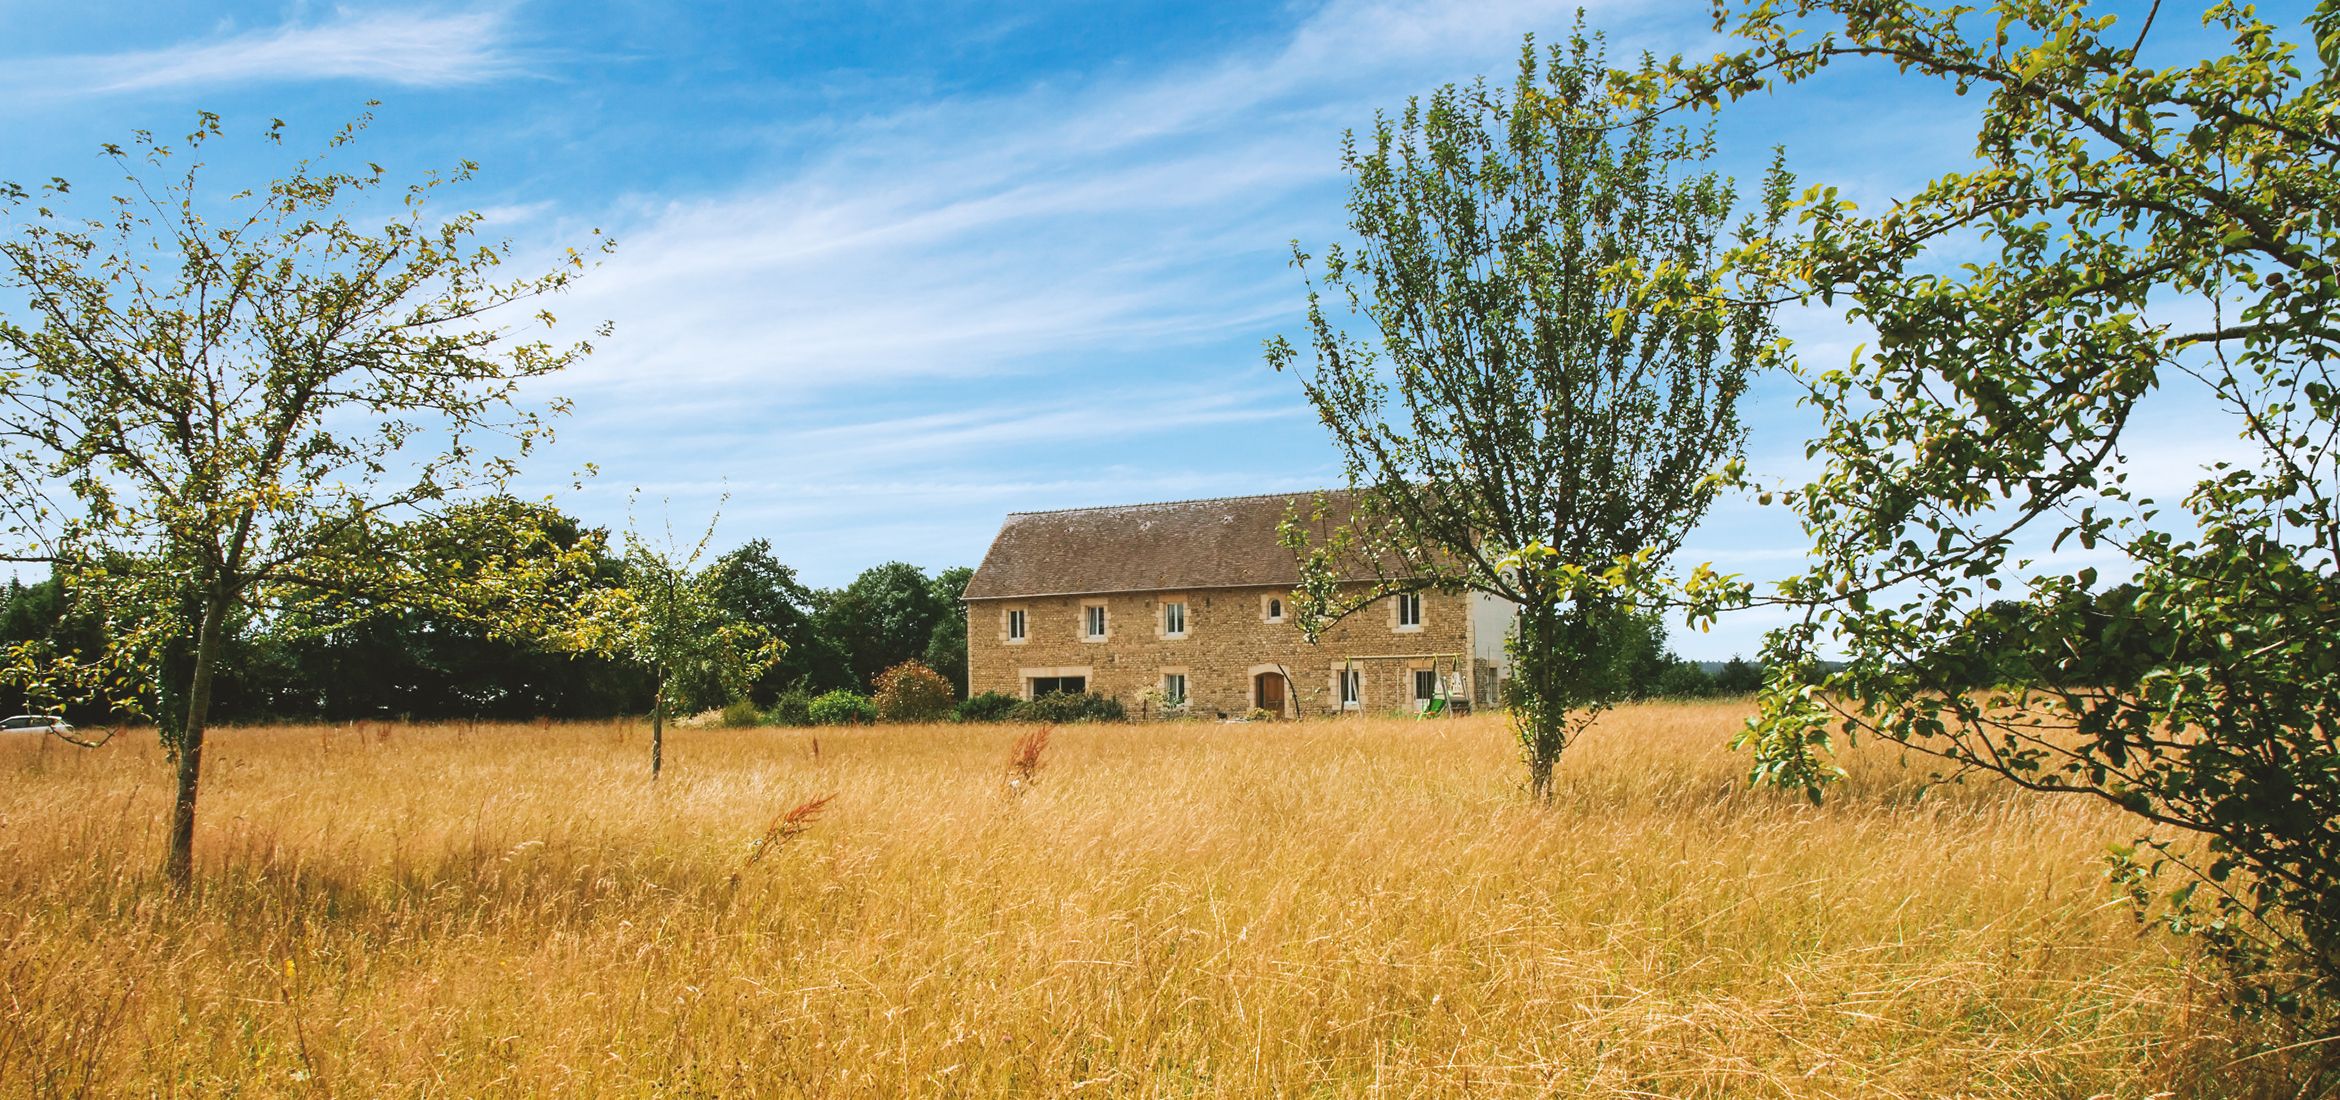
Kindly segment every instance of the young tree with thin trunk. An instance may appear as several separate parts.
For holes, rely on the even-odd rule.
[[[647,672],[653,682],[651,776],[655,781],[663,769],[663,732],[678,691],[690,685],[715,689],[728,698],[744,697],[757,678],[778,662],[786,647],[769,629],[740,617],[725,605],[726,570],[739,564],[728,556],[706,569],[698,568],[717,523],[713,520],[687,554],[676,545],[670,528],[661,547],[630,529],[626,532],[621,587],[593,593],[579,626],[578,645],[633,663]]]
[[[155,710],[178,768],[164,867],[172,883],[188,884],[211,690],[226,641],[282,608],[302,602],[525,608],[522,583],[485,561],[456,575],[433,565],[414,534],[459,500],[498,493],[562,407],[535,408],[519,400],[522,384],[560,370],[590,350],[544,339],[551,316],[528,305],[567,286],[587,264],[573,249],[547,274],[502,278],[510,246],[476,243],[477,213],[438,218],[426,204],[438,188],[470,178],[474,165],[394,190],[379,165],[334,168],[366,122],[360,119],[272,184],[230,193],[211,191],[200,157],[224,137],[217,117],[207,113],[178,146],[140,131],[129,148],[105,147],[127,186],[98,212],[77,217],[57,207],[70,200],[70,184],[0,185],[0,203],[16,227],[0,243],[0,279],[20,316],[0,320],[0,498],[22,559],[54,561],[81,605],[104,610],[111,648],[77,679],[83,692]],[[512,522],[486,544],[531,542],[527,510],[475,509],[461,523]],[[360,226],[355,210],[386,210],[379,229]],[[264,134],[269,147],[281,146],[280,122]]]
[[[1344,145],[1355,246],[1329,248],[1320,264],[1296,249],[1297,266],[1320,271],[1332,303],[1311,288],[1308,341],[1315,358],[1302,385],[1345,458],[1354,511],[1328,545],[1307,546],[1310,524],[1286,524],[1310,574],[1296,603],[1308,630],[1379,597],[1431,588],[1487,592],[1518,607],[1511,706],[1537,798],[1551,795],[1553,766],[1573,736],[1623,690],[1608,643],[1661,589],[1661,569],[1715,493],[1710,475],[1738,453],[1743,434],[1737,409],[1748,376],[1776,353],[1766,288],[1741,285],[1727,226],[1740,211],[1732,182],[1697,167],[1713,151],[1711,133],[1671,128],[1611,105],[1599,41],[1578,30],[1566,47],[1540,52],[1529,42],[1509,96],[1480,83],[1443,89]],[[1789,183],[1775,165],[1741,240],[1775,233]],[[1345,560],[1377,573],[1365,587],[1330,583],[1330,570]],[[1294,369],[1299,352],[1279,337],[1267,352],[1277,370]],[[1701,594],[1718,586],[1703,566],[1685,584]],[[1344,312],[1372,331],[1366,340],[1343,331]]]

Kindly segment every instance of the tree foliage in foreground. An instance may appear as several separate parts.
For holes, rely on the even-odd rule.
[[[1355,247],[1329,247],[1320,263],[1296,249],[1298,267],[1319,272],[1331,303],[1311,287],[1307,341],[1314,356],[1302,385],[1343,454],[1357,512],[1328,543],[1311,548],[1302,524],[1287,524],[1287,538],[1308,564],[1297,613],[1307,631],[1388,594],[1433,588],[1487,592],[1519,606],[1511,703],[1535,795],[1549,796],[1554,765],[1571,738],[1627,688],[1613,649],[1657,586],[1660,569],[1713,498],[1712,473],[1737,454],[1743,437],[1737,406],[1748,376],[1776,352],[1765,287],[1741,285],[1727,226],[1739,212],[1733,183],[1698,166],[1713,152],[1711,132],[1671,128],[1612,103],[1598,45],[1579,32],[1565,48],[1526,49],[1508,96],[1484,84],[1446,87],[1344,146]],[[1762,239],[1777,227],[1789,185],[1775,167],[1741,240]],[[1362,591],[1332,583],[1334,569],[1368,562],[1380,579]],[[1276,369],[1295,368],[1299,352],[1279,337],[1267,350]],[[1352,314],[1372,335],[1353,339],[1341,325]]]
[[[1745,51],[1671,71],[1672,93],[1705,103],[1796,83],[1834,65],[1870,60],[1983,97],[1974,163],[1873,215],[1818,190],[1802,206],[1809,241],[1780,258],[1787,276],[1876,329],[1876,344],[1846,366],[1801,372],[1825,431],[1812,447],[1823,472],[1782,495],[1815,535],[1811,570],[1784,587],[1808,614],[1771,641],[1773,678],[1750,736],[1759,777],[1819,792],[1839,739],[1872,732],[2037,790],[2078,794],[2116,804],[2156,828],[2123,871],[2144,897],[2155,871],[2179,876],[2160,896],[2170,927],[2199,934],[2242,978],[2244,1004],[2300,1013],[2340,1006],[2340,524],[2340,146],[2340,5],[2324,0],[2311,19],[2323,66],[2248,8],[2218,4],[2200,18],[2226,52],[2159,66],[2151,60],[2178,13],[2138,4],[2115,12],[2048,0],[2002,0],[1977,13],[1857,0],[1746,4],[1723,17]],[[2183,500],[2147,500],[2126,482],[2124,459],[2167,442],[2138,434],[2132,416],[2155,393],[2195,403],[2203,423],[2231,423],[2252,459],[2208,468]],[[2114,564],[2130,583],[2108,592],[2096,568],[2041,554],[2053,548]],[[1813,661],[1825,644],[1847,658],[1832,672]]]
[[[22,302],[22,317],[0,321],[0,497],[24,558],[53,561],[74,603],[103,614],[108,652],[51,685],[143,706],[158,716],[179,765],[165,867],[173,881],[187,882],[206,725],[222,653],[254,625],[327,599],[359,607],[431,606],[519,625],[535,608],[526,571],[544,540],[519,511],[449,509],[447,502],[497,493],[545,430],[547,412],[517,400],[523,383],[558,371],[587,351],[523,333],[551,318],[528,304],[565,288],[586,263],[574,250],[548,274],[503,277],[508,248],[476,244],[477,214],[439,218],[426,203],[440,186],[469,178],[472,166],[388,192],[380,166],[333,167],[359,127],[336,134],[325,153],[263,187],[215,197],[197,159],[223,131],[208,113],[179,146],[140,132],[129,149],[106,148],[126,186],[96,211],[72,215],[69,183],[0,187],[0,203],[16,226],[0,244],[0,285]],[[418,517],[482,527],[516,521],[470,544],[512,548],[451,571]],[[352,210],[378,207],[391,212],[379,229],[359,225]]]

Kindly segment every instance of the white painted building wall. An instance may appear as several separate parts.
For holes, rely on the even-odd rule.
[[[1472,591],[1469,602],[1471,624],[1470,631],[1475,659],[1493,664],[1498,670],[1498,676],[1506,677],[1510,675],[1507,644],[1516,626],[1516,603],[1485,593]]]

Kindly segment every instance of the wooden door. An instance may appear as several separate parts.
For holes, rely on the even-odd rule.
[[[1260,673],[1255,679],[1255,696],[1258,708],[1278,717],[1284,715],[1284,678],[1278,673]]]

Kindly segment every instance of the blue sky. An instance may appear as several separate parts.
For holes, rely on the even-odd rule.
[[[976,562],[1006,511],[1312,488],[1338,481],[1337,459],[1292,380],[1264,368],[1261,339],[1297,331],[1304,291],[1288,265],[1289,241],[1332,241],[1342,226],[1339,134],[1444,82],[1509,71],[1524,33],[1559,39],[1576,4],[1403,2],[1085,4],[516,2],[484,5],[0,3],[0,179],[109,183],[94,150],[139,128],[180,133],[205,108],[246,138],[280,116],[301,150],[380,99],[360,152],[406,178],[468,158],[482,171],[453,201],[479,209],[524,253],[583,243],[596,226],[617,237],[619,250],[555,311],[617,326],[593,359],[555,385],[577,408],[524,486],[594,523],[621,527],[637,490],[648,529],[667,499],[678,527],[701,521],[726,493],[718,547],[763,536],[813,584],[832,585],[889,558],[933,568]],[[1957,163],[1971,139],[1971,104],[1888,73],[1846,73],[1729,113],[1722,166],[1751,181],[1777,142],[1800,175],[1876,204]],[[1793,569],[1803,545],[1791,522],[1746,502],[1724,502],[1693,537],[1687,557],[1763,578]],[[1616,53],[1712,50],[1704,0],[1590,5]],[[1767,383],[1752,406],[1754,468],[1781,476],[1796,471],[1806,426],[1789,389]],[[1674,641],[1687,657],[1752,653],[1767,620],[1758,612]],[[1787,317],[1807,361],[1840,362],[1860,337],[1824,315]],[[2178,475],[2224,444],[2193,426],[2159,459]],[[268,168],[246,140],[210,157],[223,176]],[[600,472],[578,492],[565,475],[589,462]]]

